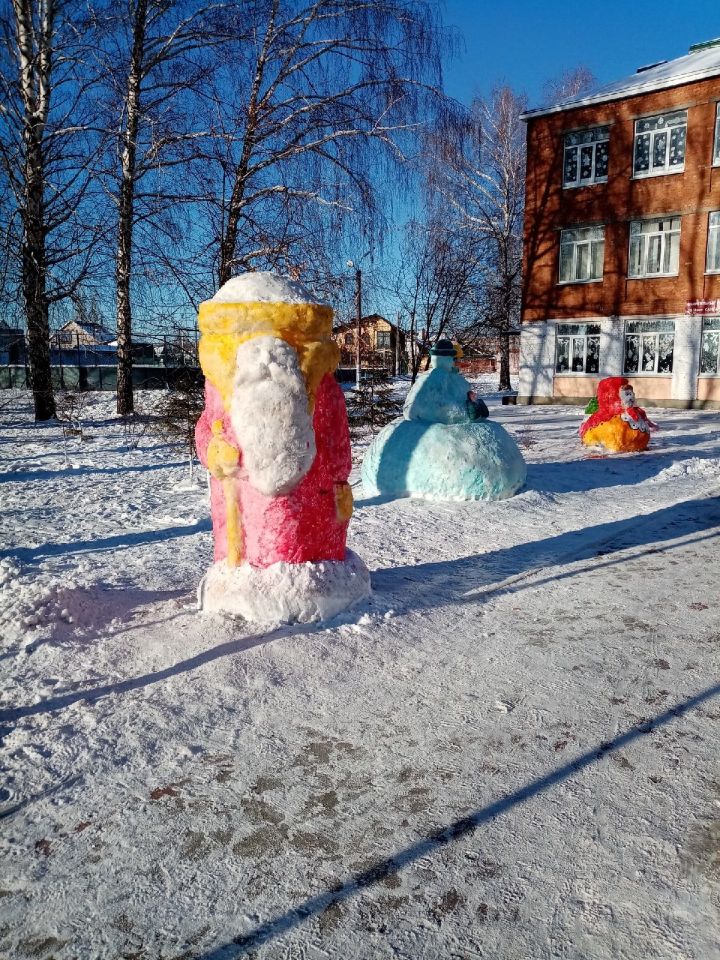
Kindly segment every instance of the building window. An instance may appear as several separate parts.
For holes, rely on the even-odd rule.
[[[713,156],[713,165],[720,166],[720,103],[718,103],[716,110],[716,119]]]
[[[607,182],[608,176],[609,142],[610,126],[601,126],[580,131],[571,132],[565,135],[563,187],[574,187]]]
[[[344,346],[348,347],[352,346],[354,342],[354,337],[352,333],[346,333],[344,336]]]
[[[604,255],[604,226],[595,226],[562,230],[560,241],[560,283],[583,282],[602,279]]]
[[[557,373],[598,373],[599,369],[600,341],[600,324],[559,324],[556,328],[556,364],[555,368]]]
[[[629,277],[634,278],[651,277],[659,275],[677,275],[679,263],[680,217],[673,217],[664,219],[640,221],[634,221],[630,223]]]
[[[378,330],[376,334],[376,349],[391,348],[391,331],[382,331]]]
[[[678,111],[673,113],[640,119],[635,122],[634,155],[633,171],[635,178],[682,171],[684,167],[687,126],[687,111]]]
[[[703,318],[700,366],[700,373],[713,376],[720,376],[720,317]]]
[[[629,374],[645,373],[650,374],[671,374],[673,367],[674,333],[674,320],[648,320],[646,321],[628,321],[626,325],[624,359],[624,373]]]
[[[706,263],[706,272],[720,272],[720,212],[711,212],[709,215],[707,248]]]

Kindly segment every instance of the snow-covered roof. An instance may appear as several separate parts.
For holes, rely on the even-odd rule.
[[[74,319],[67,322],[60,327],[58,332],[63,332],[70,328],[78,327],[86,333],[94,336],[99,340],[109,340],[114,334],[100,322],[80,319]]]
[[[616,100],[673,87],[720,75],[720,38],[705,44],[699,44],[691,48],[688,54],[673,60],[660,62],[646,67],[640,67],[635,74],[607,84],[590,94],[572,96],[555,104],[527,111],[520,118],[525,120],[574,108]]]

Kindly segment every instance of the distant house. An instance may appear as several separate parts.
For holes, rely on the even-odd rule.
[[[12,327],[4,321],[0,319],[0,365],[16,365],[24,362],[25,352],[25,342],[23,329]]]
[[[394,369],[397,337],[399,337],[399,355],[401,362],[405,359],[406,340],[405,333],[385,318],[376,313],[362,317],[360,328],[360,345],[362,366],[369,369],[374,368]],[[357,322],[353,320],[334,326],[333,337],[341,350],[340,368],[354,367],[356,363],[357,349]]]
[[[464,374],[475,375],[496,373],[500,371],[501,349],[500,337],[487,337],[479,340],[472,346],[464,348],[464,354],[458,363],[458,367]],[[509,357],[510,375],[519,373],[520,357],[520,335],[519,331],[510,335],[510,352]]]
[[[51,337],[51,345],[58,349],[67,349],[75,347],[108,345],[115,335],[99,322],[73,319],[58,329]]]

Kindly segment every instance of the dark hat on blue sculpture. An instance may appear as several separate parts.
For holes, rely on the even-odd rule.
[[[431,356],[446,356],[455,357],[455,347],[449,339],[440,339],[431,348],[429,352]]]

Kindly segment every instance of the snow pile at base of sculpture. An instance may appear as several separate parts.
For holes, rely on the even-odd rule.
[[[408,394],[403,411],[403,419],[386,426],[373,441],[363,461],[361,478],[367,495],[410,495],[435,500],[498,500],[512,496],[524,485],[527,471],[522,455],[515,442],[503,427],[489,420],[487,408],[454,365],[455,351],[451,341],[440,340],[431,352],[432,370],[419,378]]]
[[[223,563],[215,564],[200,584],[198,598],[200,608],[207,610],[227,610],[228,598],[232,597],[232,613],[251,621],[262,622],[309,622],[329,619],[368,594],[368,573],[363,561],[348,549],[344,560],[294,564],[281,562],[275,563],[266,568],[256,567],[248,563],[232,568]]]
[[[596,398],[588,404],[585,412],[589,415],[581,425],[579,431],[583,444],[590,446],[599,445],[612,452],[639,452],[645,450],[649,444],[651,431],[658,429],[656,425],[647,418],[645,411],[636,404],[633,388],[625,377],[609,377],[600,381]]]
[[[369,575],[361,559],[346,550],[346,534],[354,500],[347,480],[352,466],[345,400],[333,376],[340,354],[331,336],[333,311],[328,305],[314,303],[311,294],[298,283],[266,272],[233,277],[212,299],[200,305],[200,362],[206,378],[206,406],[196,428],[197,449],[211,476],[211,504],[216,560],[200,584],[198,595],[201,609],[228,613],[261,622],[305,622],[328,618],[370,594]]]

